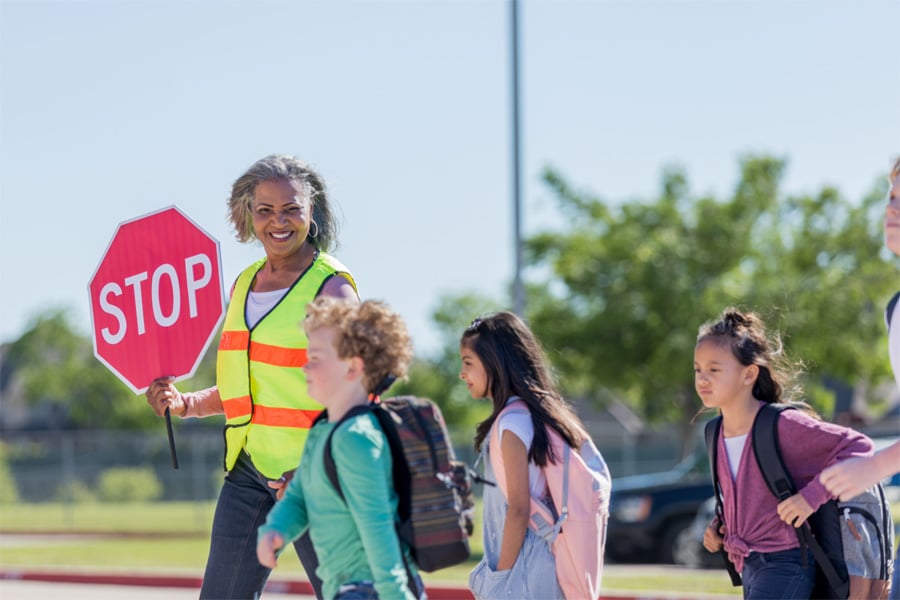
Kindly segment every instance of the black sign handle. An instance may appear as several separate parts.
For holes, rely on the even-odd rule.
[[[172,461],[173,469],[177,470],[179,468],[175,446],[173,430],[169,408],[167,406],[165,413],[166,424],[169,444]]]

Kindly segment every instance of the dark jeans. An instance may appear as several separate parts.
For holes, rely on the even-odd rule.
[[[363,582],[353,582],[346,584],[340,586],[337,594],[333,600],[377,600],[378,596],[373,583],[368,580]],[[425,592],[424,584],[420,576],[416,575],[417,588],[421,591],[420,600],[427,600],[427,596]]]
[[[742,573],[743,587],[743,597],[747,599],[763,599],[767,600],[786,599],[794,600],[811,597],[815,581],[815,562],[811,552],[807,552],[806,567],[803,566],[800,548],[770,553],[751,552],[745,561]]]
[[[275,503],[275,491],[268,487],[266,478],[257,471],[246,454],[242,452],[233,468],[226,476],[218,499],[212,528],[210,549],[200,595],[200,599],[254,599],[261,595],[271,570],[258,563],[256,551],[257,541],[257,529],[264,524],[268,513]],[[293,544],[318,598],[321,598],[321,582],[315,575],[318,562],[307,532]]]
[[[378,600],[378,595],[372,582],[360,582],[347,584],[340,586],[338,593],[333,600]]]

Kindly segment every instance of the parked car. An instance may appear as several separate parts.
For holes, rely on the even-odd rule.
[[[685,544],[684,555],[689,561],[688,565],[697,568],[724,568],[724,561],[720,552],[712,553],[708,552],[703,546],[703,539],[705,531],[715,515],[716,504],[714,497],[710,497],[700,505],[690,529],[690,541]]]
[[[613,479],[610,506],[610,517],[607,533],[606,556],[612,562],[664,563],[696,566],[701,549],[697,549],[691,526],[701,504],[713,495],[705,446],[668,471],[623,477]]]

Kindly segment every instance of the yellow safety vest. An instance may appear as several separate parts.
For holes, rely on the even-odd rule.
[[[347,269],[332,256],[319,252],[311,265],[295,282],[278,304],[250,330],[246,321],[246,304],[253,280],[267,260],[261,259],[243,271],[237,279],[226,315],[217,355],[217,384],[226,417],[225,434],[225,470],[232,469],[242,449],[246,449],[257,469],[268,478],[277,479],[285,472],[297,467],[311,424],[323,407],[307,395],[305,375],[301,368],[307,361],[306,352],[308,341],[301,324],[307,304],[315,298],[327,280],[336,275],[346,277],[356,290],[356,284]]]

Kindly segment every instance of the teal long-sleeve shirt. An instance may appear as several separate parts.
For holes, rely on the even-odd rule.
[[[335,597],[341,585],[357,581],[372,581],[380,599],[415,600],[408,587],[407,573],[395,527],[398,502],[392,479],[392,459],[389,445],[374,416],[366,413],[352,418],[342,424],[332,437],[332,454],[346,502],[342,500],[329,481],[324,468],[324,447],[328,434],[334,427],[334,422],[320,422],[310,430],[300,465],[281,500],[276,503],[258,533],[260,538],[271,530],[277,532],[285,539],[285,547],[296,539],[308,528],[319,562],[317,574],[322,581],[324,598],[330,599]],[[415,568],[407,553],[407,561],[415,576]]]

